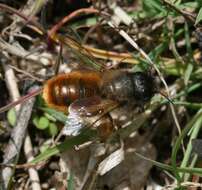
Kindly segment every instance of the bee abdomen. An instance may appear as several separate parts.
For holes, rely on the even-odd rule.
[[[103,91],[103,96],[107,97],[107,98],[115,100],[119,102],[124,101],[131,101],[138,104],[142,102],[143,103],[149,100],[154,94],[154,80],[150,75],[140,72],[137,72],[133,73],[125,73],[115,77],[109,82],[103,84],[102,93]]]
[[[51,89],[52,102],[57,105],[60,106],[66,106],[79,97],[79,88],[78,84],[72,84],[68,83],[68,80],[64,80],[60,82],[62,83],[57,83],[53,84],[52,91]]]
[[[62,111],[66,111],[69,104],[78,99],[94,96],[98,94],[100,89],[100,76],[98,73],[94,72],[89,72],[75,71],[68,74],[61,74],[47,81],[45,85],[44,84],[43,97],[49,106],[50,107],[58,109]]]
[[[114,79],[107,83],[103,85],[103,87],[102,91],[104,96],[110,99],[113,99],[119,101],[125,101],[131,98],[133,98],[134,94],[133,84],[131,78],[126,74],[115,77]]]

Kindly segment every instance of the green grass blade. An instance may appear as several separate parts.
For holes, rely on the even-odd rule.
[[[202,19],[202,8],[200,8],[200,9],[197,16],[195,21],[195,25],[197,25]]]
[[[48,159],[52,156],[57,155],[59,153],[66,151],[71,148],[72,148],[76,145],[79,145],[89,140],[90,140],[92,133],[85,133],[85,135],[83,134],[78,135],[78,136],[67,139],[62,143],[53,147],[49,148],[40,154],[36,157],[35,158],[35,159],[31,161],[32,164],[37,163]]]
[[[193,128],[189,141],[184,157],[180,167],[184,167],[188,166],[188,163],[190,159],[192,150],[192,140],[196,138],[202,125],[202,117],[198,117],[198,118],[195,122],[193,126]],[[184,178],[184,175],[183,174],[179,175]],[[202,112],[202,108],[201,110],[198,111],[201,112]]]
[[[70,173],[67,185],[67,190],[74,190],[74,181],[73,174],[71,171]]]
[[[169,165],[158,162],[154,160],[152,160],[136,152],[135,153],[136,155],[141,158],[152,163],[154,165],[164,170],[170,171],[173,172],[175,171],[173,167]],[[176,169],[179,173],[181,172],[183,173],[194,174],[202,176],[202,168],[197,168],[181,167],[177,167]]]
[[[186,126],[182,131],[181,135],[178,137],[174,145],[172,150],[171,161],[173,169],[173,171],[175,175],[179,185],[180,182],[182,182],[182,178],[181,178],[177,169],[177,155],[182,141],[191,128],[192,128],[198,119],[202,117],[202,110],[200,110],[192,119]]]
[[[42,107],[41,109],[40,107],[40,109],[49,114],[59,121],[63,123],[65,123],[67,119],[67,117],[64,113],[57,111],[54,109]]]
[[[186,21],[184,25],[185,31],[185,39],[186,47],[188,55],[189,61],[187,65],[187,67],[184,74],[184,81],[185,85],[187,85],[193,71],[194,66],[194,62],[192,49],[190,41],[190,37],[189,30],[187,22]]]

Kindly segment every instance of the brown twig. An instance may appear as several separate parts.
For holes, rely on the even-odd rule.
[[[36,77],[30,73],[24,70],[18,68],[12,65],[9,65],[9,67],[10,67],[16,71],[20,73],[24,74],[24,75],[29,77],[36,81],[41,82],[45,81],[44,80],[37,77]]]
[[[35,164],[30,163],[20,164],[8,164],[0,163],[0,167],[3,168],[8,167],[16,169],[24,169],[25,170],[31,168],[39,168],[43,167],[46,163],[47,162],[41,162],[37,163],[33,163]]]
[[[171,9],[175,10],[176,12],[180,14],[186,19],[192,23],[195,23],[196,16],[189,12],[178,9],[177,7],[168,1],[167,0],[163,0],[163,3],[166,5]]]
[[[31,92],[28,94],[18,99],[17,100],[10,103],[5,106],[0,108],[0,113],[4,112],[17,105],[20,104],[24,103],[24,102],[33,97],[34,97],[42,92],[42,89],[36,89],[38,90],[33,90],[35,91]]]
[[[48,32],[50,37],[54,36],[61,27],[66,23],[73,19],[73,18],[77,17],[82,14],[90,14],[94,13],[95,14],[99,14],[100,12],[99,10],[92,8],[84,8],[77,10],[66,16],[60,21],[49,30],[49,32]],[[102,15],[109,16],[107,13],[102,12]]]
[[[44,65],[50,62],[51,62],[51,58],[50,58],[43,56],[43,54],[38,55],[34,55],[31,51],[31,53],[22,48],[19,48],[21,47],[14,45],[16,44],[11,44],[5,41],[0,37],[0,49],[7,52],[11,54],[27,60],[30,60],[41,64],[45,64]]]
[[[46,32],[41,25],[37,22],[31,19],[27,16],[26,16],[19,11],[11,7],[4,4],[0,3],[0,9],[1,9],[8,12],[12,14],[16,14],[17,15],[21,18],[22,18],[27,22],[32,25],[35,26],[45,34]]]

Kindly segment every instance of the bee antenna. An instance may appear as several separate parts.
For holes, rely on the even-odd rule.
[[[164,93],[160,92],[158,93],[169,101],[168,102],[174,105],[173,101],[166,95]]]

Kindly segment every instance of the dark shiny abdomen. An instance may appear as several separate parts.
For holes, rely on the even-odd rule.
[[[103,96],[107,97],[107,98],[115,100],[120,102],[123,101],[127,101],[132,103],[136,102],[137,103],[143,103],[151,99],[151,98],[154,94],[154,79],[149,75],[145,73],[141,72],[129,73],[126,72],[119,75],[117,75],[109,81],[107,81],[103,84],[102,91]]]
[[[117,76],[111,80],[111,81],[104,84],[102,90],[103,96],[107,97],[107,98],[116,100],[117,101],[125,101],[134,97],[134,93],[133,84],[131,78],[128,74],[127,75],[126,73],[119,76]]]

